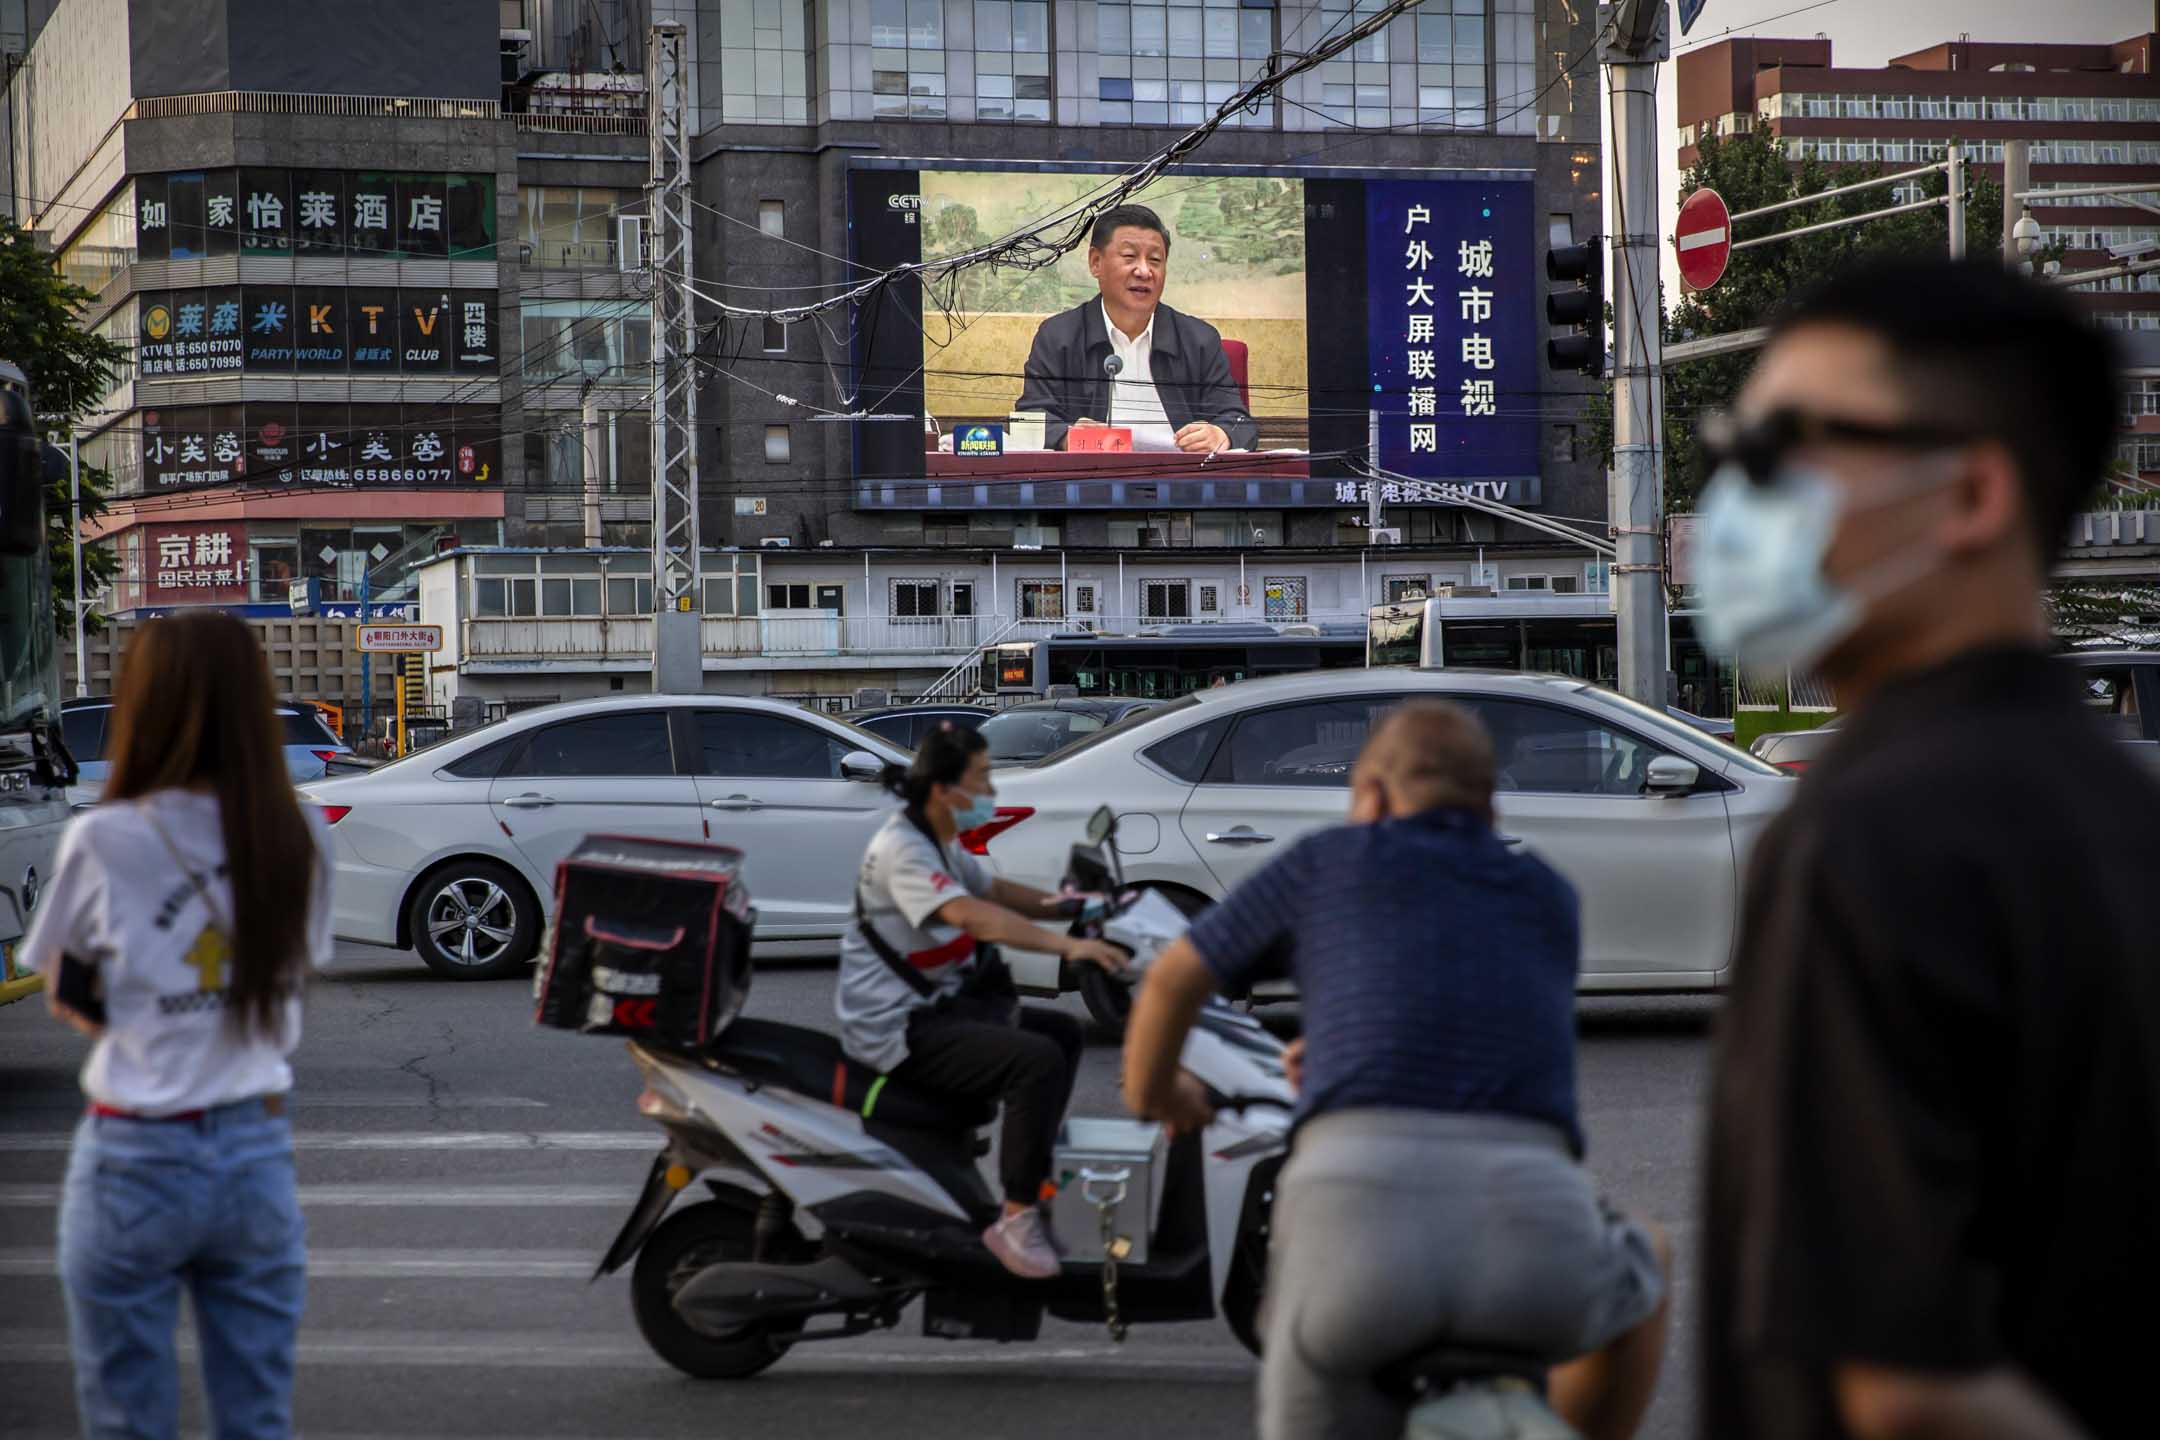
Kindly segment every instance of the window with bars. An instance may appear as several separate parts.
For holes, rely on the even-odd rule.
[[[941,613],[941,582],[934,578],[896,577],[888,581],[888,615],[897,620],[925,620],[937,618]]]
[[[1100,117],[1103,124],[1190,124],[1199,122],[1251,78],[1276,44],[1274,0],[1158,0],[1154,3],[1102,3],[1096,6]],[[1274,124],[1273,102],[1267,102],[1254,114],[1238,114],[1229,123],[1266,129]]]

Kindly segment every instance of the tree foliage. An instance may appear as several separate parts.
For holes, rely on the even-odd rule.
[[[1685,291],[1664,312],[1664,338],[1667,344],[1767,325],[1790,297],[1835,271],[1864,260],[1904,254],[1948,254],[1948,208],[1939,206],[1736,251],[1719,283],[1708,291]],[[1766,129],[1723,138],[1707,136],[1699,144],[1697,163],[1680,178],[1681,197],[1706,186],[1717,191],[1734,214],[1889,174],[1880,164],[1828,167],[1811,159],[1793,167]],[[1664,372],[1665,505],[1668,513],[1689,513],[1709,475],[1696,430],[1703,415],[1732,403],[1754,360],[1750,352],[1669,365]],[[1734,239],[1740,241],[1887,208],[1898,202],[1888,186],[1829,197],[1734,226]],[[1968,170],[1966,216],[1967,253],[1977,255],[1999,252],[2001,242],[2001,186]],[[1611,451],[1610,389],[1593,405],[1593,437],[1601,451]],[[1938,172],[1916,182],[1930,199],[1946,193],[1948,176]]]
[[[0,217],[0,355],[24,371],[45,438],[64,446],[73,425],[100,405],[127,353],[119,343],[84,328],[80,320],[94,296],[60,277],[49,253],[40,250],[29,232]],[[52,565],[56,617],[63,632],[72,627],[74,545],[68,481],[64,471],[47,487],[48,552]],[[85,464],[80,467],[82,516],[89,521],[104,511],[111,478],[105,470]],[[108,548],[86,547],[83,554],[85,592],[108,582],[118,563]],[[97,616],[85,618],[95,628]]]

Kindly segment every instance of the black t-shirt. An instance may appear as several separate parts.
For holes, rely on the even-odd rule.
[[[2160,1288],[2160,963],[2160,786],[2082,710],[2068,669],[2034,650],[1977,652],[1884,688],[1812,770],[1793,805],[1764,835],[1750,869],[1733,990],[1715,1044],[1704,1264],[1704,1435],[1776,1440],[1844,1436],[1827,1384],[1839,1359],[1943,1374],[2015,1364],[2100,1435],[2152,1433],[2147,1366]]]

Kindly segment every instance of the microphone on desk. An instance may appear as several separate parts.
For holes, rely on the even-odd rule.
[[[1103,363],[1103,370],[1106,376],[1113,379],[1123,370],[1123,362],[1119,356],[1113,354],[1106,357]]]

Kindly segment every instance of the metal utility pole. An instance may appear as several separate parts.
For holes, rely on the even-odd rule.
[[[1376,479],[1368,480],[1367,505],[1367,547],[1377,543],[1377,532],[1384,524],[1381,483]],[[1367,464],[1370,469],[1377,470],[1381,463],[1380,426],[1380,412],[1375,408],[1368,411]]]
[[[589,548],[598,548],[602,543],[602,498],[607,470],[598,399],[589,380],[581,400],[581,425],[583,476],[583,544]]]
[[[700,625],[702,614],[698,460],[696,337],[693,301],[688,286],[693,277],[688,74],[684,53],[686,26],[662,20],[650,29],[647,78],[650,173],[648,183],[651,297],[655,385],[652,404],[653,564],[654,576],[653,689],[662,693],[689,693],[703,689]]]
[[[73,567],[73,633],[75,652],[75,694],[78,698],[87,696],[87,673],[86,626],[83,575],[81,493],[80,486],[79,439],[71,425],[68,444],[70,476],[71,522],[70,532]]]
[[[1609,483],[1609,508],[1615,543],[1611,590],[1616,617],[1620,692],[1640,702],[1661,709],[1668,699],[1667,628],[1662,555],[1662,314],[1658,237],[1656,82],[1659,66],[1669,55],[1669,21],[1666,0],[1622,0],[1598,6],[1598,22],[1610,101],[1615,208],[1610,271],[1614,287],[1614,458]]]
[[[2004,142],[2004,158],[2002,233],[2002,254],[2005,265],[2015,268],[2024,263],[2027,257],[2020,247],[2015,232],[2017,221],[2025,212],[2025,203],[2018,197],[2030,188],[2030,167],[2031,141],[2013,139]]]
[[[1948,215],[1948,250],[1951,261],[1962,260],[1966,255],[1966,220],[1967,208],[1965,155],[1961,144],[1954,142],[1949,146],[1947,195]]]

